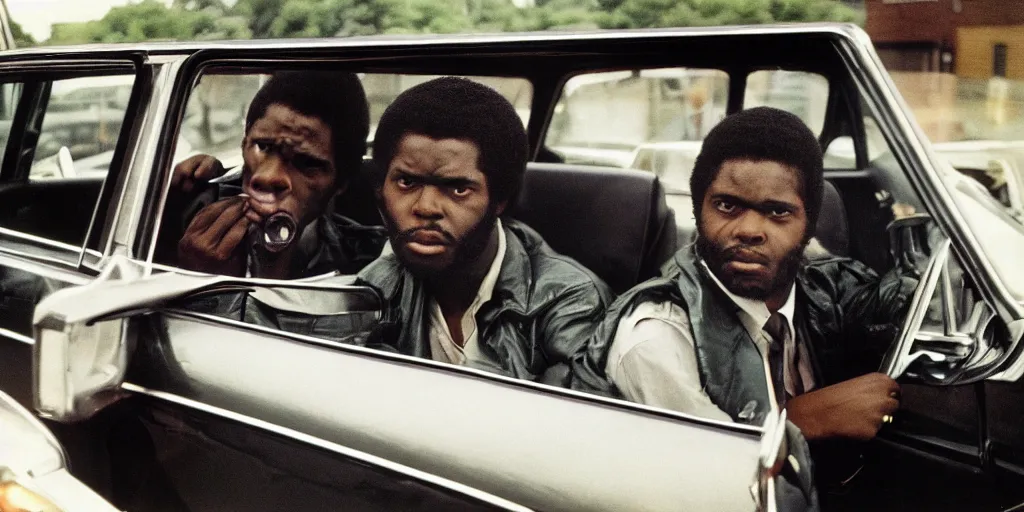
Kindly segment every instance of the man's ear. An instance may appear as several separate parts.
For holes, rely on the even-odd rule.
[[[501,216],[504,212],[506,209],[508,205],[508,199],[497,204],[496,209],[495,207],[496,216]]]

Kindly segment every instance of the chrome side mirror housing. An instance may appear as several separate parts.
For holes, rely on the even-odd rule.
[[[87,418],[118,398],[120,385],[124,379],[128,364],[130,319],[123,318],[92,323],[65,321],[51,314],[34,325],[35,344],[33,357],[34,375],[33,388],[34,406],[41,417],[64,422],[71,422]]]

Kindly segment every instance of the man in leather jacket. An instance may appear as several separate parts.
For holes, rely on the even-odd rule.
[[[876,372],[882,357],[895,335],[917,282],[899,268],[881,277],[857,261],[828,254],[805,258],[821,202],[823,182],[822,155],[817,139],[798,117],[780,110],[760,107],[729,116],[708,134],[690,180],[698,234],[695,244],[684,248],[663,268],[663,276],[637,286],[619,298],[589,344],[587,353],[576,360],[574,387],[623,396],[631,400],[722,420],[761,425],[769,414],[782,408],[810,441],[836,438],[871,439],[898,408],[899,387],[891,378]],[[609,382],[605,387],[592,385],[605,375]]]
[[[213,156],[197,155],[175,165],[157,257],[182,268],[208,273],[278,279],[306,278],[333,272],[353,274],[377,257],[387,237],[380,226],[365,226],[333,212],[336,199],[359,179],[369,126],[369,115],[365,94],[358,77],[351,73],[295,71],[275,73],[257,92],[247,111],[245,135],[241,145],[244,162],[238,179],[240,186],[231,184],[221,163]],[[285,214],[295,220],[294,241],[281,250],[269,251],[253,237],[253,229],[263,225],[270,216]],[[221,178],[218,184],[208,183],[215,178]]]
[[[377,288],[386,299],[394,328],[383,336],[382,344],[400,353],[489,370],[510,376],[563,386],[569,384],[568,363],[580,350],[612,299],[610,290],[599,278],[572,259],[555,253],[531,227],[501,216],[518,191],[527,162],[528,142],[522,122],[512,105],[493,89],[466,79],[447,77],[423,83],[401,94],[384,112],[375,135],[373,156],[376,169],[372,180],[391,240],[381,256],[358,274],[361,282]]]

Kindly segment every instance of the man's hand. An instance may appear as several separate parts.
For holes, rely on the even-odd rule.
[[[899,407],[899,385],[891,378],[881,373],[872,373],[791,398],[785,406],[790,420],[799,427],[807,439],[817,439],[839,437],[868,440],[874,437],[882,425],[884,416],[893,414]]]
[[[171,179],[171,190],[177,190],[186,193],[191,192],[197,184],[205,183],[214,178],[221,176],[226,172],[221,162],[211,155],[195,155],[177,164],[174,169]]]
[[[188,227],[178,245],[178,265],[185,269],[214,274],[228,275],[241,277],[245,275],[246,253],[240,246],[245,237],[251,221],[244,215],[249,208],[247,196],[235,196],[209,205],[198,212]]]

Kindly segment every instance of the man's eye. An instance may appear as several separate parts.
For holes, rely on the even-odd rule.
[[[471,189],[468,187],[454,187],[451,189],[453,195],[457,197],[466,197],[471,193]]]
[[[271,144],[264,141],[253,141],[252,145],[255,150],[259,153],[264,153],[270,150]]]
[[[394,180],[399,189],[407,190],[413,187],[415,185],[411,179],[404,177],[399,177]]]
[[[792,214],[789,210],[775,208],[768,211],[769,216],[773,218],[784,218]]]
[[[719,211],[727,214],[735,212],[737,206],[727,201],[718,200],[713,203],[715,208]]]

